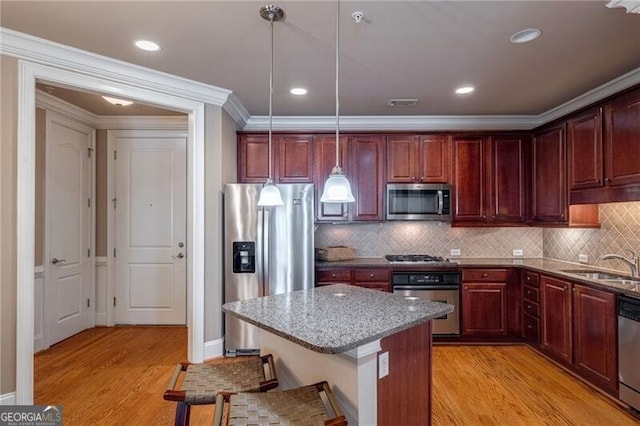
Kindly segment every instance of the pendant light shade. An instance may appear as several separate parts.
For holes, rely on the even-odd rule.
[[[339,145],[339,24],[340,4],[339,0],[337,1],[336,22],[336,69],[335,88],[336,110],[336,164],[325,184],[320,201],[324,203],[339,203],[354,202],[355,199],[352,193],[350,183],[343,173],[339,163],[339,156],[340,152]]]
[[[280,191],[277,186],[273,183],[272,176],[272,108],[273,86],[273,53],[274,49],[273,34],[273,23],[283,18],[284,12],[280,7],[273,5],[266,5],[261,8],[259,13],[262,18],[270,22],[271,36],[271,53],[270,66],[269,89],[269,133],[268,138],[269,160],[269,175],[264,186],[261,191],[258,202],[258,207],[280,206],[284,205]]]

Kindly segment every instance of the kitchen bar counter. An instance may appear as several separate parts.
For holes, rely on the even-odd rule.
[[[434,318],[447,314],[453,310],[453,306],[441,303],[422,300],[407,300],[396,295],[343,284],[336,284],[331,286],[276,295],[225,304],[223,310],[265,330],[317,352],[334,354],[344,352],[426,322]]]
[[[396,270],[408,269],[417,270],[437,270],[466,267],[523,268],[544,274],[549,274],[562,278],[587,284],[594,287],[612,291],[619,294],[625,294],[633,297],[640,298],[640,285],[629,282],[623,283],[613,283],[590,279],[582,275],[563,272],[567,270],[592,270],[598,272],[614,273],[618,275],[628,275],[617,271],[594,267],[590,265],[545,258],[453,258],[451,262],[431,264],[427,263],[407,264],[391,263],[383,258],[357,258],[352,260],[335,262],[316,261],[316,269],[350,268],[364,268],[371,267],[392,268]]]
[[[336,284],[322,287],[225,304],[222,310],[260,328],[260,353],[273,355],[281,389],[288,389],[325,380],[329,383],[350,425],[361,425],[430,424],[431,412],[431,320],[453,311],[452,305],[422,300],[407,300],[397,295],[343,284]]]

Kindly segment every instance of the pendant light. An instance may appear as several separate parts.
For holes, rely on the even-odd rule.
[[[339,163],[340,152],[339,147],[339,25],[340,1],[338,0],[336,10],[336,68],[335,89],[336,109],[336,164],[325,184],[323,192],[320,201],[326,203],[338,203],[355,202],[348,179],[343,173]]]
[[[273,26],[274,22],[283,18],[284,12],[280,7],[273,5],[266,5],[261,8],[259,13],[262,18],[270,22],[271,32],[271,49],[270,70],[269,93],[269,132],[268,136],[269,162],[268,166],[269,174],[265,184],[260,193],[258,202],[258,206],[264,207],[271,206],[280,206],[284,205],[279,188],[273,183],[272,176],[272,106],[273,84],[273,53],[274,49],[273,34],[274,33]]]

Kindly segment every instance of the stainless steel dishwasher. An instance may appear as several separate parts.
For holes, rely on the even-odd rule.
[[[619,296],[618,301],[618,340],[619,382],[619,398],[630,406],[637,413],[640,409],[640,299],[631,298],[623,296]]]

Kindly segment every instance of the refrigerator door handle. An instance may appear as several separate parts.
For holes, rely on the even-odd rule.
[[[268,296],[270,287],[270,254],[269,250],[270,244],[270,237],[269,233],[270,227],[270,212],[268,208],[263,208],[263,220],[262,229],[263,233],[262,258],[263,269],[262,292],[262,296]]]
[[[264,240],[264,208],[260,207],[258,211],[257,221],[256,246],[255,260],[256,264],[256,273],[258,288],[258,297],[264,296],[264,245],[265,247]]]

